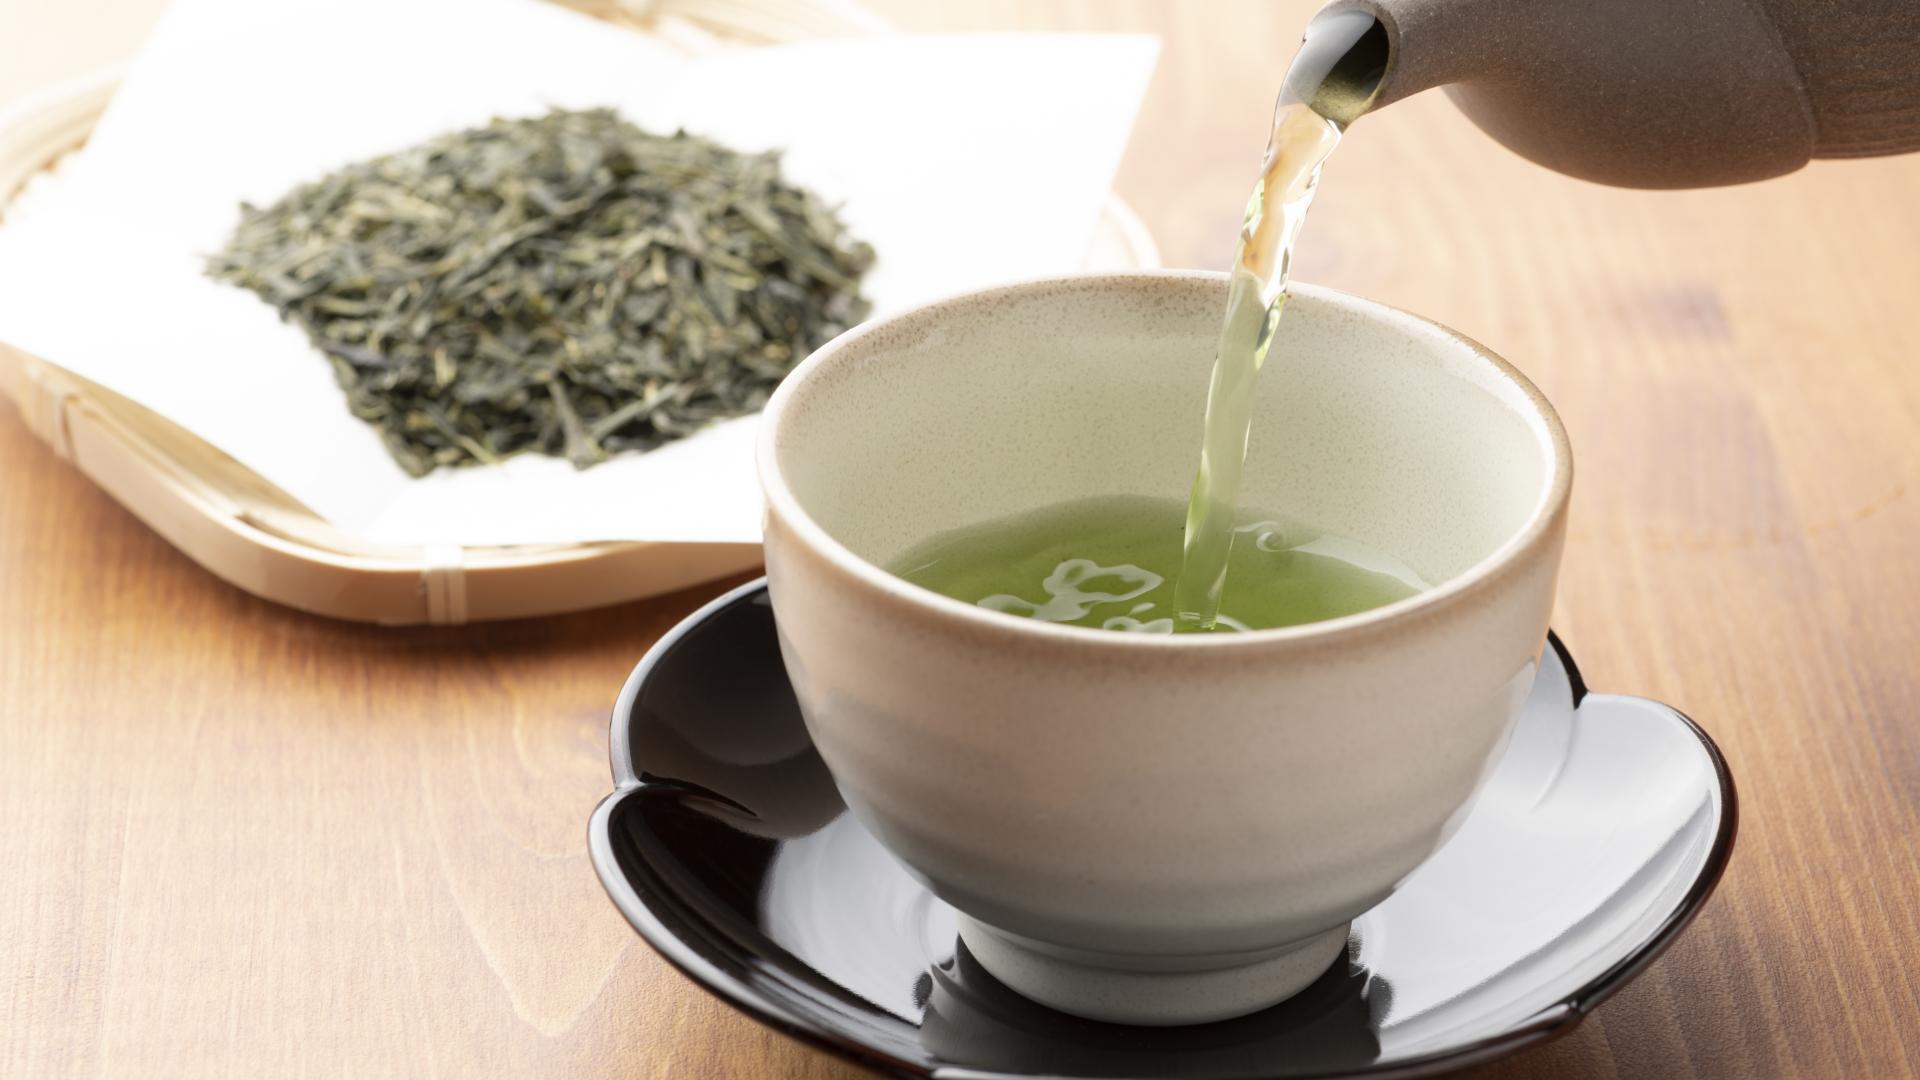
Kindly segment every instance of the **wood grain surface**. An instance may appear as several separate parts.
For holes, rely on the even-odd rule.
[[[621,679],[654,637],[724,585],[565,618],[444,630],[384,630],[311,618],[241,595],[178,555],[34,440],[10,406],[0,406],[0,1076],[138,1075],[843,1077],[854,1070],[762,1029],[695,988],[639,943],[603,895],[583,851],[586,815],[609,787],[604,722]],[[1479,1070],[1477,1077],[1915,1077],[1920,1068],[1920,157],[1823,164],[1766,185],[1683,194],[1614,191],[1556,177],[1511,156],[1429,94],[1361,121],[1332,163],[1297,265],[1299,277],[1375,297],[1447,322],[1515,360],[1560,406],[1580,469],[1556,622],[1595,688],[1657,696],[1696,716],[1725,749],[1742,790],[1741,838],[1720,892],[1672,950],[1569,1037]],[[1139,29],[1164,35],[1165,52],[1118,182],[1177,266],[1224,264],[1284,60],[1310,9],[1296,0],[1188,3],[1106,0],[894,0],[875,5],[915,29]],[[50,47],[0,39],[0,66]]]

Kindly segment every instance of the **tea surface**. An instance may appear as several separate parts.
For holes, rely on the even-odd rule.
[[[892,562],[887,568],[897,576],[952,598],[1004,613],[1089,628],[1153,633],[1200,632],[1202,628],[1180,622],[1174,584],[1182,562],[1185,507],[1179,500],[1147,497],[1106,497],[1064,503],[1033,513],[989,521],[932,537]],[[1380,551],[1295,521],[1250,513],[1235,524],[1227,572],[1234,584],[1209,632],[1223,632],[1284,627],[1355,614],[1411,596],[1428,585],[1412,569]]]

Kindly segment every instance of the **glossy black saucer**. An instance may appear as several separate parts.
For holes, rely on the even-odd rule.
[[[1459,832],[1388,901],[1355,921],[1347,955],[1305,992],[1274,1008],[1232,1021],[1184,1028],[1134,1028],[1080,1020],[1029,1002],[997,983],[957,943],[953,913],[903,870],[847,812],[807,734],[782,667],[765,586],[756,582],[716,600],[669,634],[639,664],[619,697],[610,731],[615,791],[592,816],[591,854],[611,897],[643,937],[686,974],[754,1017],[825,1050],[899,1077],[1233,1078],[1428,1074],[1491,1058],[1563,1032],[1648,964],[1684,928],[1708,897],[1728,858],[1735,833],[1735,792],[1724,761],[1708,737],[1679,711],[1642,699],[1587,693],[1566,649],[1554,638],[1506,753]]]

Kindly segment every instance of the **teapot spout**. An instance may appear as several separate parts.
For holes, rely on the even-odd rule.
[[[1320,27],[1355,27],[1362,17],[1372,22],[1365,36],[1346,30],[1369,57],[1379,57],[1364,111],[1371,111],[1426,90],[1460,82],[1485,74],[1499,64],[1506,21],[1501,10],[1512,6],[1502,0],[1333,0],[1316,15],[1306,33],[1310,43]]]

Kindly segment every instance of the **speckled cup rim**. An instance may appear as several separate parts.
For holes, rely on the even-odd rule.
[[[1547,540],[1567,510],[1572,480],[1571,446],[1555,410],[1535,385],[1509,363],[1483,345],[1439,323],[1390,306],[1334,290],[1298,283],[1289,286],[1290,294],[1330,304],[1375,321],[1409,320],[1435,331],[1518,389],[1544,429],[1545,480],[1538,500],[1521,527],[1489,555],[1443,583],[1387,605],[1324,621],[1228,634],[1130,634],[1010,616],[956,600],[908,582],[853,553],[807,513],[786,482],[775,451],[785,415],[808,382],[830,369],[872,334],[946,319],[961,311],[1063,287],[1137,287],[1146,279],[1174,285],[1218,282],[1224,307],[1228,275],[1222,271],[1154,270],[1041,277],[951,296],[854,327],[817,349],[781,382],[764,411],[756,448],[757,471],[768,511],[848,583],[981,634],[1042,644],[1116,652],[1140,650],[1221,653],[1294,644],[1303,647],[1342,645],[1395,629],[1466,602],[1513,570],[1524,554]]]

